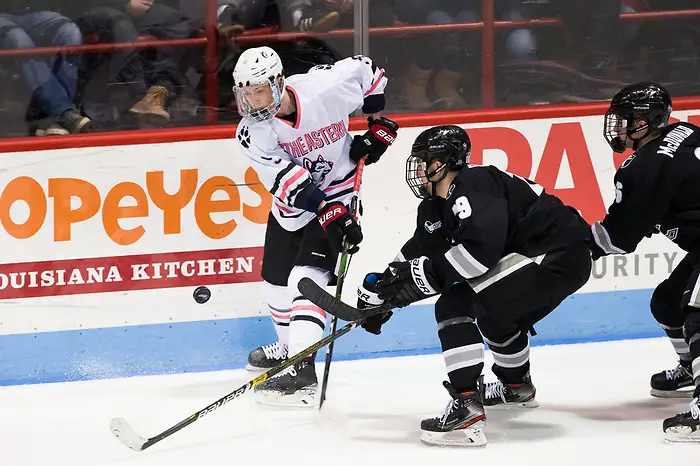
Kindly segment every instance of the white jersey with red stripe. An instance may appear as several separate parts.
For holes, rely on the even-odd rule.
[[[297,196],[312,184],[325,193],[326,202],[334,201],[349,202],[355,179],[356,164],[349,157],[352,136],[348,132],[349,115],[362,106],[368,96],[383,94],[387,81],[383,69],[376,67],[368,57],[357,56],[338,61],[333,65],[321,65],[311,69],[308,73],[290,76],[286,81],[286,89],[296,100],[296,122],[292,122],[276,117],[260,122],[244,119],[239,123],[236,136],[241,150],[249,159],[264,185],[274,197],[272,213],[282,227],[289,231],[297,231],[315,218],[315,213],[303,209],[303,198]]]

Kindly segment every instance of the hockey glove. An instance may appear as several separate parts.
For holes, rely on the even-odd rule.
[[[349,253],[353,254],[360,250],[358,244],[362,241],[363,237],[360,227],[350,214],[347,208],[341,202],[331,202],[323,205],[317,213],[317,217],[328,237],[332,249],[336,254],[342,252],[343,240],[347,240],[350,246]]]
[[[351,159],[357,163],[365,156],[367,156],[365,163],[367,165],[377,162],[391,144],[395,141],[399,127],[398,124],[384,117],[374,120],[368,117],[368,123],[369,131],[362,135],[356,135],[353,139],[351,146],[349,155]]]
[[[440,293],[440,288],[434,274],[430,261],[427,257],[423,256],[407,262],[394,262],[389,265],[394,274],[386,276],[377,283],[378,298],[396,307],[404,307],[434,295]]]
[[[377,282],[383,278],[383,274],[379,273],[371,273],[366,275],[362,284],[358,287],[357,292],[358,297],[357,308],[361,310],[375,307],[384,303],[378,296],[377,291]],[[368,332],[377,335],[381,334],[381,326],[390,319],[393,314],[392,310],[387,312],[371,316],[362,324],[362,328]]]

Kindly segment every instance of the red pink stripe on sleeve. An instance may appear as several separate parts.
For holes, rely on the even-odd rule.
[[[288,197],[288,192],[290,187],[304,175],[307,172],[299,166],[295,171],[296,173],[287,180],[281,187],[280,192],[279,199],[283,201]]]
[[[384,69],[380,69],[379,75],[375,80],[373,84],[370,88],[364,95],[365,97],[371,94],[381,81],[381,80],[384,75]]]

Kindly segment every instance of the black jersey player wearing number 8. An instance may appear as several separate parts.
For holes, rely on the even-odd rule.
[[[588,225],[575,210],[530,181],[489,166],[469,166],[471,143],[466,132],[458,126],[438,126],[426,130],[417,137],[407,162],[406,179],[413,193],[423,200],[419,206],[416,232],[384,273],[368,274],[358,291],[358,308],[387,302],[399,308],[440,293],[434,309],[449,382],[444,383],[452,399],[440,417],[423,420],[421,440],[429,444],[463,446],[486,445],[483,429],[485,418],[484,406],[537,406],[534,387],[529,374],[529,329],[588,281],[591,268],[590,253],[586,242],[590,234]],[[493,352],[496,381],[483,385],[481,374],[484,363],[484,340]],[[371,333],[380,334],[380,327],[390,318],[389,314],[371,318],[363,327]]]

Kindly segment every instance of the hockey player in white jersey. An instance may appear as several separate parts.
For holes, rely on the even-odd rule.
[[[306,299],[298,292],[297,285],[301,278],[308,277],[323,286],[330,284],[344,238],[353,246],[350,252],[356,252],[362,239],[361,229],[347,208],[355,180],[357,162],[364,157],[367,165],[375,163],[395,139],[399,125],[379,115],[385,106],[384,91],[387,81],[383,70],[363,55],[341,60],[332,65],[320,65],[303,74],[285,77],[280,57],[271,47],[259,47],[243,51],[233,72],[235,97],[242,120],[238,126],[236,137],[240,147],[274,199],[266,230],[262,270],[265,299],[278,335],[278,342],[252,350],[249,356],[248,370],[267,370],[322,338],[326,322],[326,312]],[[290,367],[289,371],[256,387],[257,398],[262,404],[314,406],[317,381],[313,355]],[[368,132],[353,138],[348,133],[349,115],[359,107],[368,118]]]

